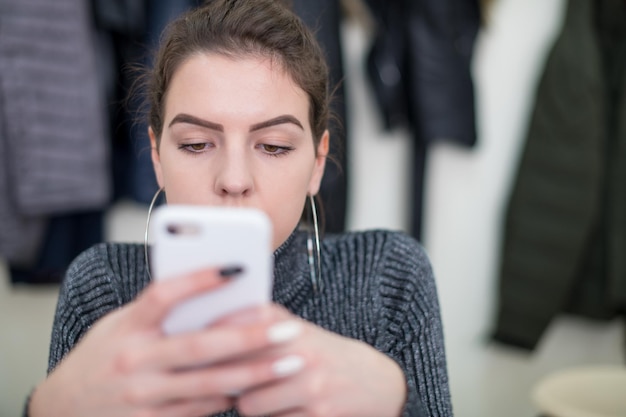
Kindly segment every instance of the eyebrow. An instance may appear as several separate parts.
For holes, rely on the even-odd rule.
[[[220,132],[224,132],[224,125],[208,121],[192,115],[183,113],[178,113],[172,120],[168,126],[169,127],[177,123],[186,123],[203,127]],[[288,123],[294,124],[304,131],[304,128],[298,119],[289,114],[284,114],[262,122],[253,124],[250,128],[250,132],[252,132],[270,127]]]
[[[300,129],[304,130],[303,126],[297,118],[291,115],[282,115],[271,119],[255,124],[250,127],[250,132],[251,132],[278,125],[291,123],[299,127]]]
[[[202,127],[221,132],[224,132],[224,128],[223,125],[205,120],[188,114],[181,113],[176,115],[172,120],[168,126],[169,127],[177,123],[184,123],[201,126]]]
[[[224,133],[224,125],[205,120],[188,114],[181,113],[176,115],[169,124],[168,128],[177,123],[185,123],[199,126]],[[291,115],[281,115],[274,118],[251,125],[249,131],[251,132],[282,124],[294,124],[304,130],[304,128],[300,121],[295,117]]]

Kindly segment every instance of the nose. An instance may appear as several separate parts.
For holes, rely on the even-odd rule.
[[[218,169],[215,182],[215,192],[222,197],[239,197],[248,196],[252,191],[254,187],[254,183],[250,165],[243,153],[229,152],[221,155],[218,163],[217,161]]]

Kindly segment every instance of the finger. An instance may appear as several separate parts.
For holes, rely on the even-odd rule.
[[[151,283],[139,296],[132,304],[132,318],[131,323],[140,327],[156,325],[160,325],[171,309],[179,303],[195,295],[221,287],[231,280],[236,278],[237,274],[231,274],[219,273],[222,271],[230,271],[233,269],[207,269],[177,278]]]
[[[291,409],[293,410],[288,410],[284,412],[278,413],[273,414],[273,417],[306,417],[310,415],[306,413],[301,409]]]
[[[280,320],[285,320],[295,316],[282,306],[274,303],[262,306],[249,308],[227,315],[214,323],[214,326],[229,325],[250,324],[263,321]]]
[[[149,368],[153,370],[173,370],[210,365],[260,353],[295,340],[302,334],[304,325],[299,321],[291,319],[283,321],[272,321],[253,325],[237,326],[222,326],[198,332],[183,334],[166,338],[157,342],[149,349],[144,350],[137,360],[141,361],[140,366]]]
[[[234,393],[241,393],[254,387],[264,385],[279,380],[288,378],[301,372],[305,369],[306,365],[303,357],[296,355],[288,355],[276,358],[264,358],[260,360],[254,360],[247,362],[240,362],[173,373],[161,379],[151,381],[150,384],[156,384],[150,390],[150,397],[171,400],[202,398],[217,396],[230,396]]]
[[[204,415],[212,415],[229,410],[233,407],[234,403],[232,399],[225,397],[215,397],[217,398],[212,398],[189,401],[182,401],[170,403],[158,406],[152,415],[163,417],[196,417]]]
[[[239,412],[244,415],[272,415],[284,413],[296,413],[303,410],[304,403],[304,388],[308,389],[307,397],[315,398],[314,389],[304,384],[305,372],[301,372],[292,377],[281,380],[277,380],[275,383],[258,387],[244,392],[236,399],[236,407]]]
[[[124,404],[129,409],[140,409],[151,408],[158,415],[168,415],[174,410],[180,410],[195,403],[213,407],[213,411],[219,411],[233,406],[233,398],[225,394],[211,395],[201,388],[205,383],[200,384],[190,391],[189,386],[194,382],[198,383],[198,381],[178,374],[153,373],[145,374],[140,377],[129,379],[120,391],[117,400]]]

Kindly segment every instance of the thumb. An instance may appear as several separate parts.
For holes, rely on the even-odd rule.
[[[201,270],[193,273],[160,281],[153,281],[137,298],[132,305],[130,315],[132,326],[147,327],[160,325],[172,308],[183,301],[196,295],[222,287],[242,272],[240,267],[227,267],[222,269],[214,268]]]

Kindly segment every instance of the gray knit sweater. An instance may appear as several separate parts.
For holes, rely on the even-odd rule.
[[[436,288],[429,262],[421,246],[413,239],[399,232],[371,231],[345,234],[324,238],[321,248],[323,290],[316,293],[310,281],[306,252],[306,234],[296,231],[275,253],[274,300],[299,316],[336,333],[363,341],[397,361],[407,377],[408,394],[403,416],[452,416],[441,322]],[[51,339],[49,371],[53,369],[88,330],[93,323],[107,313],[131,301],[149,282],[145,267],[143,245],[110,243],[95,246],[78,257],[70,267],[60,293]],[[232,410],[222,416],[237,416],[236,411]]]

